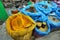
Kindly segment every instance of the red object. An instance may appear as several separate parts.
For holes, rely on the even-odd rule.
[[[30,0],[35,3],[37,1],[35,0]]]
[[[16,11],[12,11],[12,14],[14,14],[18,13],[18,10],[14,10]]]

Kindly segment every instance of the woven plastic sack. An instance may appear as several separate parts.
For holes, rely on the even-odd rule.
[[[21,10],[22,13],[29,16],[36,21],[37,19],[38,21],[38,19],[42,21],[46,21],[47,18],[46,17],[41,11],[39,12],[37,12],[37,11],[34,6],[35,5],[31,6],[33,5],[29,5],[27,6]]]
[[[48,1],[42,1],[40,2],[39,2],[34,5],[36,9],[38,12],[41,11],[45,14],[47,15],[48,14],[52,11],[52,9],[47,2]]]
[[[58,17],[54,15],[50,15],[49,17],[48,15],[48,22],[51,27],[51,29],[55,29],[56,27],[56,29],[60,27],[60,19],[58,19]]]
[[[52,11],[55,11],[57,8],[57,4],[55,2],[51,1],[50,3],[50,1],[46,2],[50,5],[48,6],[52,8]]]
[[[32,33],[33,29],[34,29],[36,24],[35,23],[32,19],[33,18],[29,18],[31,17],[25,15],[21,13],[19,14],[20,13],[16,14],[15,14],[9,17],[6,22],[6,28],[9,35],[15,40],[30,40]]]
[[[50,26],[48,22],[47,21],[45,22],[38,20],[36,22],[35,34],[35,35],[44,36],[49,34],[50,32]]]
[[[60,7],[57,7],[56,12],[55,10],[56,14],[56,15],[60,17]]]

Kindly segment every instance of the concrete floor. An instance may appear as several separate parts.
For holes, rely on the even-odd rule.
[[[60,40],[60,30],[59,30],[52,32],[49,34],[43,37],[37,38],[34,40]],[[0,25],[0,40],[13,40],[6,32],[5,23],[2,25]]]
[[[0,25],[0,40],[12,40],[12,39],[6,32],[5,23],[2,25]]]

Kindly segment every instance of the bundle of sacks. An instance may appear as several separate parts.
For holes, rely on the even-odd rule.
[[[35,3],[33,6],[32,4],[27,6],[20,10],[19,11],[21,12],[13,15],[12,15],[7,19],[6,24],[7,31],[11,37],[15,39],[16,40],[29,40],[31,37],[33,29],[34,30],[33,34],[35,35],[33,36],[44,36],[48,34],[54,29],[59,28],[60,27],[59,23],[60,25],[60,14],[59,16],[60,10],[58,6],[57,8],[57,4],[54,2],[40,1],[42,2]]]
[[[50,32],[51,31],[60,27],[59,23],[60,25],[60,18],[59,14],[60,12],[60,8],[59,10],[60,6],[59,8],[56,3],[52,1],[51,2],[49,1],[43,1],[36,3],[33,5],[32,4],[27,6],[19,11],[26,15],[30,16],[36,23],[36,28],[33,30],[35,31],[34,34],[41,36],[43,36],[49,34]],[[44,25],[46,26],[43,26]]]

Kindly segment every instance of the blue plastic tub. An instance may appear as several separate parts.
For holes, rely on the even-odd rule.
[[[54,16],[58,19],[60,20],[60,15],[58,10],[60,10],[58,7],[56,10],[57,11],[52,11],[48,14],[50,15],[47,15],[47,17],[50,16]]]
[[[23,13],[27,15],[31,14],[29,13],[33,13],[35,12],[26,11],[33,5],[29,5],[25,7],[20,11]]]
[[[46,17],[41,11],[39,12],[36,11],[36,12],[25,11],[28,9],[33,5],[29,5],[27,6],[21,10],[22,13],[31,17],[35,20],[39,20],[37,19],[44,21],[46,21],[47,18]]]
[[[53,11],[51,11],[48,16],[51,15],[55,15],[57,14]]]
[[[57,4],[54,2],[52,1],[47,3],[50,5],[48,6],[52,8],[52,11],[55,11],[57,8]]]
[[[34,5],[37,11],[41,11],[45,14],[47,15],[48,14],[52,11],[52,9],[48,3],[46,2],[48,1],[43,1],[38,3],[37,3]]]
[[[51,27],[51,29],[55,29],[60,27],[60,21],[56,15],[50,15],[49,17],[48,15],[48,20],[49,24]]]
[[[57,7],[56,14],[56,15],[60,17],[60,7]]]
[[[45,31],[43,31],[39,30],[37,26],[36,25],[35,31],[35,35],[44,36],[49,34],[50,32],[50,26],[48,22],[46,22],[48,29]]]

